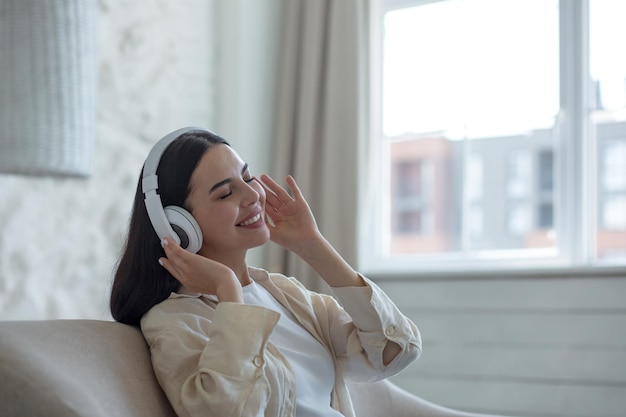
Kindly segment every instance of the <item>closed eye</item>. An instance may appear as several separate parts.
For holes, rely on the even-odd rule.
[[[249,169],[247,162],[243,168],[241,172],[242,177],[244,182],[249,183],[254,181],[254,176],[251,175]],[[217,183],[210,189],[209,194],[210,194],[220,188],[232,183],[232,179],[228,178]],[[232,193],[232,189],[228,189],[225,194],[223,194],[218,198],[221,200],[228,198]]]
[[[246,164],[245,163],[244,168],[242,171],[242,177],[244,181],[244,182],[249,183],[253,181],[254,180],[254,176],[252,176],[248,164]]]

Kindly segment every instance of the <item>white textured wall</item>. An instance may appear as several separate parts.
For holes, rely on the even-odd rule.
[[[99,72],[96,164],[93,176],[87,180],[38,178],[27,178],[0,174],[0,320],[18,319],[85,318],[108,319],[108,294],[113,268],[123,240],[138,174],[147,151],[160,135],[183,125],[210,125],[214,120],[215,0],[140,1],[126,0],[99,0]]]

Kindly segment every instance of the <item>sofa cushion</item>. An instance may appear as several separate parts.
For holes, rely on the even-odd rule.
[[[148,349],[140,332],[135,328],[118,323],[92,320],[56,320],[31,322],[0,322],[0,402],[4,415],[65,417],[78,416],[102,416],[171,417],[175,415],[153,376]]]

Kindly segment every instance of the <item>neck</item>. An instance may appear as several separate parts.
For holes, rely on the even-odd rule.
[[[242,286],[245,286],[251,283],[252,281],[249,274],[247,265],[244,261],[243,264],[238,266],[239,267],[234,267],[230,266],[230,267],[238,278]]]

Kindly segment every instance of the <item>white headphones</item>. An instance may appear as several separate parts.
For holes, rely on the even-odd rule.
[[[185,127],[172,132],[158,141],[151,150],[144,164],[142,182],[142,190],[145,204],[149,218],[156,233],[160,239],[167,237],[175,241],[189,252],[196,253],[200,250],[203,239],[201,230],[197,222],[189,212],[182,207],[171,205],[164,208],[158,191],[158,178],[156,173],[162,154],[169,145],[181,135],[187,132],[197,130],[208,132],[206,129],[197,127]]]

